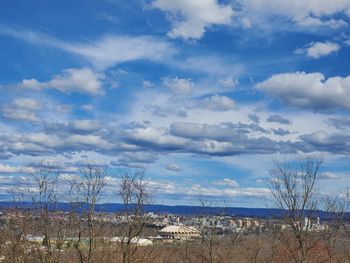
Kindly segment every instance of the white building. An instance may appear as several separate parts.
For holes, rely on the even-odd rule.
[[[200,237],[200,231],[194,227],[179,225],[169,225],[171,226],[167,226],[160,230],[159,233],[163,238],[174,239],[188,239]]]

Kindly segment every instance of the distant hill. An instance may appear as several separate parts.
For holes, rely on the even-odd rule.
[[[265,208],[253,208],[231,207],[212,207],[190,206],[181,205],[183,206],[157,205],[145,205],[144,211],[162,214],[189,215],[230,215],[240,217],[272,218],[277,218],[283,216],[284,211],[279,209]],[[124,210],[123,204],[115,203],[104,203],[96,205],[96,211],[101,212],[112,213]],[[53,203],[49,206],[53,209],[56,209],[64,211],[69,211],[72,204],[66,203],[59,203],[54,207]],[[28,209],[33,207],[32,203],[28,202],[21,202],[16,204],[16,206],[23,209]],[[10,202],[0,202],[0,209],[5,209],[14,207],[14,203]],[[327,217],[327,212],[321,211],[315,211],[315,216],[319,216],[321,218]],[[83,204],[78,207],[83,207],[87,205]]]

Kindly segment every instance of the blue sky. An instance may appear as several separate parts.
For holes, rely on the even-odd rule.
[[[146,1],[88,0],[66,1],[0,1],[0,159],[0,199],[8,198],[7,191],[33,171],[33,164],[42,160],[54,163],[61,171],[64,178],[71,178],[84,161],[110,165],[112,174],[117,174],[119,169],[145,169],[149,186],[158,189],[154,197],[155,202],[167,204],[198,204],[199,198],[209,198],[235,206],[263,207],[269,192],[266,186],[273,160],[313,155],[324,157],[320,185],[324,192],[338,192],[350,185],[349,173],[350,133],[350,75],[349,70],[350,52],[350,0],[244,0],[240,1],[194,0],[150,0]],[[104,201],[115,201],[113,195],[107,193]],[[111,188],[117,179],[113,175],[108,179]]]

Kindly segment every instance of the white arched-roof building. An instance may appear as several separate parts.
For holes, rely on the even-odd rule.
[[[200,231],[194,227],[178,225],[170,225],[163,228],[159,231],[159,233],[163,238],[176,239],[187,239],[200,237]]]

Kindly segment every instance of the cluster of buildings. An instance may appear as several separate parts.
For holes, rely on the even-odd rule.
[[[294,226],[297,226],[299,230],[300,229],[306,231],[312,231],[317,232],[325,230],[329,227],[327,224],[322,224],[319,217],[313,220],[305,216],[304,221],[300,222],[298,221],[294,222]],[[286,224],[282,224],[281,227],[282,230],[287,230],[291,228],[291,225]]]
[[[178,240],[190,240],[199,238],[209,230],[216,235],[225,235],[231,233],[241,233],[245,234],[254,233],[257,231],[262,232],[278,227],[283,230],[290,229],[290,225],[283,224],[281,220],[275,219],[261,219],[238,217],[224,215],[220,216],[216,215],[200,216],[196,215],[182,216],[171,214],[166,215],[162,214],[149,213],[145,215],[147,219],[147,226],[153,229],[154,236],[140,237],[135,238],[130,242],[139,245],[150,245],[155,242],[162,242]],[[320,218],[313,220],[306,217],[300,223],[301,229],[308,231],[321,231],[327,229],[328,225],[320,223]],[[110,213],[106,213],[98,215],[100,220],[102,215],[102,221],[112,224],[122,224],[126,222],[127,218]],[[8,211],[5,213],[0,213],[0,218],[6,218],[27,216],[25,213]],[[65,218],[68,214],[60,212],[52,215],[53,219]],[[28,236],[26,240],[33,242],[39,242],[43,237]],[[108,239],[112,242],[122,242],[122,237],[113,237]]]
[[[237,218],[230,216],[186,216],[166,215],[164,216],[160,215],[160,217],[155,217],[153,224],[158,227],[164,227],[159,230],[159,235],[164,239],[173,239],[177,240],[188,239],[192,239],[199,238],[203,232],[208,232],[207,230],[211,230],[210,232],[219,235],[223,235],[228,233],[237,232],[243,232],[245,233],[258,230],[261,231],[261,228],[264,224],[259,221],[255,219],[249,218]]]

